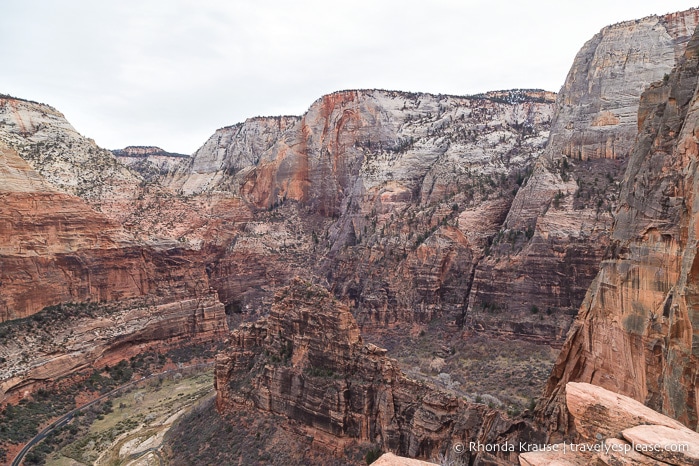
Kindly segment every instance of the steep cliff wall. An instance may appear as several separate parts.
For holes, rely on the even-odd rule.
[[[461,397],[438,390],[403,376],[396,361],[385,356],[386,350],[362,342],[357,325],[347,306],[334,299],[326,290],[296,278],[291,284],[277,292],[270,316],[255,323],[245,324],[231,335],[229,349],[218,356],[216,366],[217,407],[220,411],[235,410],[240,406],[253,407],[263,412],[281,415],[301,427],[317,446],[342,454],[344,441],[357,439],[377,443],[385,450],[412,457],[428,458],[450,452],[454,444],[472,441],[492,442],[500,435],[520,435],[524,432],[530,432],[524,422],[514,424],[485,405],[467,403]],[[476,460],[477,453],[463,451],[462,461]],[[511,461],[516,461],[516,453],[512,453]]]
[[[61,113],[48,105],[2,96],[0,100],[0,140],[13,149],[53,186],[63,192],[81,197],[99,209],[104,204],[116,203],[134,195],[134,190],[142,180],[138,175],[116,161],[112,153],[97,146],[94,141],[79,134],[70,124]]]
[[[0,142],[0,305],[0,322],[4,322],[0,338],[0,401],[10,392],[42,380],[61,377],[105,358],[128,357],[144,346],[168,346],[184,341],[208,340],[221,337],[227,330],[224,308],[209,285],[200,252],[175,247],[149,246],[134,240],[128,232],[75,196],[58,191],[5,144]],[[83,307],[106,302],[111,304],[109,314],[53,315],[49,326],[41,309],[62,303],[81,303]],[[12,323],[5,322],[29,317],[34,317]]]
[[[699,374],[699,323],[697,305],[697,216],[696,193],[699,186],[697,167],[699,124],[699,108],[696,97],[699,78],[699,34],[694,34],[677,68],[664,80],[651,86],[643,95],[639,112],[640,134],[634,147],[625,175],[609,253],[587,294],[548,384],[542,414],[558,421],[553,427],[562,430],[569,429],[567,415],[561,407],[565,384],[569,381],[589,382],[632,397],[694,429],[698,428],[697,378]]]
[[[364,326],[401,321],[427,321],[440,314],[458,320],[462,315],[474,266],[505,217],[517,187],[545,143],[552,114],[553,94],[542,91],[505,91],[465,97],[364,90],[338,92],[318,99],[302,117],[257,118],[220,130],[194,155],[191,164],[163,180],[171,190],[206,195],[221,193],[237,195],[255,210],[254,221],[247,223],[213,265],[211,277],[224,302],[243,308],[269,299],[274,288],[296,274],[309,271],[318,278],[327,280],[337,295],[353,305]]]
[[[609,244],[609,235],[618,201],[620,183],[637,131],[637,112],[641,93],[650,83],[663,78],[674,67],[675,57],[681,54],[699,19],[699,10],[692,9],[684,12],[650,17],[606,27],[585,44],[578,54],[557,99],[555,117],[546,151],[536,164],[532,174],[515,198],[503,226],[490,249],[490,255],[480,262],[476,271],[466,320],[474,325],[507,332],[517,332],[517,326],[542,320],[548,325],[539,325],[540,330],[549,332],[549,336],[561,339],[576,312]]]
[[[48,305],[85,300],[110,301],[153,294],[168,295],[173,299],[182,296],[189,296],[208,289],[208,281],[197,253],[175,247],[150,247],[134,241],[128,233],[77,197],[59,192],[49,184],[11,149],[0,145],[0,192],[3,202],[0,206],[0,279],[3,292],[0,298],[0,321],[28,316]]]

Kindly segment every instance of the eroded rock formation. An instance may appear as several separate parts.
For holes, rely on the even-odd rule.
[[[697,209],[695,196],[699,185],[697,169],[699,122],[696,96],[699,77],[699,35],[694,34],[675,70],[666,78],[650,87],[642,96],[639,114],[640,133],[632,152],[624,178],[617,216],[612,234],[609,253],[587,294],[548,384],[542,415],[557,421],[553,427],[563,431],[571,429],[562,401],[567,381],[588,382],[634,398],[694,429],[698,428],[697,379],[699,372],[699,325],[697,305]]]
[[[107,314],[84,313],[63,318],[54,316],[50,326],[45,329],[43,313],[21,322],[3,324],[0,346],[0,400],[9,392],[42,380],[58,378],[117,354],[126,357],[149,345],[161,346],[222,337],[227,330],[224,309],[215,291],[210,288],[205,270],[196,251],[182,249],[176,244],[147,245],[133,239],[127,231],[77,197],[57,190],[10,148],[0,141],[0,308],[0,322],[26,318],[49,306],[65,303],[82,303],[89,308],[92,303],[112,303]]]
[[[314,439],[314,444],[341,454],[344,440],[363,440],[377,443],[385,450],[412,457],[430,458],[451,451],[453,444],[471,441],[492,442],[499,434],[516,435],[528,430],[523,421],[508,430],[512,423],[495,411],[482,404],[467,403],[460,397],[437,390],[403,375],[395,361],[386,356],[386,350],[362,342],[357,325],[347,306],[338,301],[323,288],[295,278],[289,286],[278,291],[268,318],[241,326],[230,338],[230,348],[217,358],[216,367],[217,408],[222,411],[233,410],[240,405],[252,406],[263,412],[278,414],[292,420]],[[471,452],[465,450],[463,460],[469,461]]]
[[[364,327],[397,322],[428,321],[436,316],[446,316],[457,322],[462,317],[473,269],[507,214],[514,192],[546,142],[554,95],[543,91],[505,91],[465,97],[364,90],[338,92],[318,99],[302,117],[256,118],[218,131],[193,157],[189,165],[163,178],[163,183],[175,191],[202,195],[225,193],[241,197],[255,212],[255,221],[236,234],[235,241],[213,266],[211,278],[224,301],[243,308],[261,301],[268,302],[275,287],[302,271],[327,280],[336,295],[350,303]]]
[[[466,320],[503,333],[522,333],[521,327],[538,323],[529,332],[562,340],[603,258],[608,245],[622,178],[637,132],[637,113],[641,94],[651,82],[659,80],[673,68],[676,57],[681,55],[699,20],[699,10],[692,10],[626,22],[606,27],[585,44],[576,57],[556,102],[556,111],[547,148],[534,167],[532,175],[517,193],[501,230],[494,239],[489,256],[480,262],[475,274]]]

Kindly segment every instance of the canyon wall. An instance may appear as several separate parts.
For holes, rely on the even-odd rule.
[[[197,251],[182,248],[176,243],[161,242],[149,245],[135,240],[129,232],[76,196],[59,191],[8,146],[0,141],[0,310],[0,401],[8,394],[41,381],[68,375],[76,370],[134,355],[145,347],[167,347],[194,341],[208,341],[221,338],[227,331],[224,307],[209,284],[201,256]],[[74,314],[56,315],[45,310],[64,303],[72,303],[67,310],[80,310]]]
[[[229,221],[232,214],[237,219],[245,219],[246,215],[238,205],[230,211],[231,203],[229,199],[218,196],[208,196],[204,201],[185,198],[161,186],[160,179],[190,161],[190,156],[167,153],[157,148],[128,148],[113,152],[100,148],[93,140],[79,134],[60,112],[47,105],[7,96],[0,96],[0,141],[12,149],[58,192],[79,197],[93,209],[129,232],[133,238],[141,242],[172,244],[172,240],[189,249],[200,247],[204,237],[215,243],[221,234],[220,224]],[[209,215],[219,202],[223,203],[214,215]]]
[[[576,57],[556,101],[556,110],[549,141],[545,151],[535,164],[531,176],[517,194],[500,231],[493,241],[488,255],[478,265],[474,278],[465,322],[505,333],[520,333],[522,325],[542,320],[550,325],[539,325],[539,330],[547,330],[549,339],[562,340],[605,254],[618,202],[621,181],[637,132],[637,114],[640,95],[647,86],[670,72],[677,56],[681,55],[699,20],[699,10],[693,10],[625,22],[606,27],[585,44]]]
[[[4,201],[0,209],[0,280],[3,292],[0,298],[0,321],[22,318],[32,314],[47,306],[60,303],[93,300],[97,302],[110,301],[153,294],[176,299],[181,296],[189,296],[209,290],[207,278],[194,252],[162,244],[152,247],[138,243],[124,229],[93,209],[78,197],[62,193],[47,182],[11,149],[0,145],[2,156],[0,168],[0,195]]]
[[[364,328],[398,322],[425,322],[442,315],[456,322],[462,315],[475,265],[505,217],[517,189],[548,138],[554,95],[543,91],[504,91],[469,97],[460,97],[371,90],[335,92],[316,101],[302,117],[257,118],[217,131],[193,157],[189,165],[163,177],[162,183],[174,191],[195,196],[232,195],[244,200],[254,212],[254,220],[246,224],[212,264],[211,279],[225,303],[242,310],[259,302],[269,303],[274,289],[298,273],[308,273],[331,287],[336,295],[351,305]]]
[[[553,107],[553,95],[538,91],[502,91],[467,98],[382,91],[342,91],[320,98],[300,117],[255,118],[217,131],[187,164],[161,178],[168,189],[190,195],[222,194],[240,197],[254,212],[255,221],[247,224],[212,265],[211,279],[226,305],[244,309],[262,301],[268,310],[274,288],[300,271],[309,272],[351,306],[361,328],[369,331],[402,322],[428,322],[436,317],[476,331],[503,333],[560,345],[606,252],[623,175],[637,130],[636,118],[640,94],[647,85],[669,73],[699,21],[698,9],[629,21],[604,28],[581,49]]]
[[[125,202],[132,197],[141,179],[137,174],[118,162],[111,152],[97,146],[94,141],[79,134],[59,111],[47,105],[0,95],[0,140],[13,149],[56,189],[82,198],[98,209],[110,210],[108,206]]]
[[[588,382],[634,398],[696,430],[698,425],[699,400],[696,381],[699,374],[699,322],[697,306],[697,215],[696,194],[699,184],[697,173],[699,110],[697,95],[699,76],[699,34],[694,34],[675,70],[664,79],[654,84],[643,94],[639,111],[639,134],[624,176],[616,219],[611,236],[609,252],[587,294],[548,384],[540,414],[556,421],[552,427],[561,431],[570,430],[570,423],[562,404],[567,381]]]

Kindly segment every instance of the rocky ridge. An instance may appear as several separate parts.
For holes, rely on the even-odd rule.
[[[191,157],[189,155],[173,153],[168,152],[158,147],[152,146],[130,146],[123,149],[119,149],[111,151],[118,161],[136,171],[148,182],[155,181],[189,162]]]
[[[139,176],[120,164],[109,151],[99,148],[93,140],[83,137],[70,125],[62,114],[50,106],[7,96],[0,96],[0,141],[14,150],[54,187],[63,192],[81,197],[99,209],[103,203],[117,203],[132,192],[132,187],[141,181]]]
[[[216,408],[222,412],[241,406],[253,407],[264,413],[281,415],[293,421],[299,434],[313,439],[313,446],[341,454],[345,441],[360,440],[376,443],[383,449],[407,456],[428,458],[451,453],[454,443],[495,441],[499,436],[534,435],[524,422],[514,423],[483,404],[470,403],[461,398],[410,379],[403,375],[395,361],[386,356],[386,350],[362,342],[357,325],[348,307],[335,299],[323,288],[297,278],[277,293],[269,317],[243,325],[232,333],[228,349],[217,357],[215,375],[217,394]],[[466,451],[461,455],[464,461],[477,461],[477,454]],[[509,460],[516,461],[516,454]]]

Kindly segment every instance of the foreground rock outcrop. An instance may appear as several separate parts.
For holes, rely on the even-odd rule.
[[[399,457],[391,453],[386,453],[377,460],[371,464],[378,466],[432,466],[436,464],[404,457]]]
[[[411,457],[435,458],[440,454],[449,454],[456,443],[466,444],[470,441],[495,442],[503,432],[503,439],[516,435],[533,434],[524,422],[513,424],[496,411],[482,404],[468,403],[464,399],[410,379],[401,373],[396,361],[388,358],[385,350],[362,342],[357,325],[347,306],[334,299],[325,289],[296,278],[291,284],[277,293],[269,317],[254,323],[245,324],[232,333],[229,349],[217,357],[215,381],[218,411],[236,410],[236,406],[252,406],[264,413],[281,415],[290,420],[311,438],[315,446],[341,454],[344,441],[359,440],[376,443],[384,450]],[[478,453],[462,450],[463,461],[476,460]],[[511,461],[516,461],[516,453],[512,453]]]
[[[633,465],[699,465],[699,434],[673,419],[663,415],[630,398],[590,384],[569,382],[566,387],[566,406],[572,421],[574,431],[568,442],[548,446],[539,451],[520,454],[520,465],[525,466],[542,466],[554,464],[577,465],[588,465],[593,464],[614,466]]]
[[[693,429],[699,428],[696,383],[699,372],[699,324],[697,304],[698,277],[696,192],[699,187],[697,172],[699,121],[699,108],[696,98],[699,80],[699,36],[695,33],[673,72],[660,82],[654,84],[643,94],[639,112],[640,132],[625,174],[609,252],[589,290],[547,386],[541,416],[554,420],[552,428],[567,432],[571,424],[562,406],[568,381],[589,382],[631,397]]]

